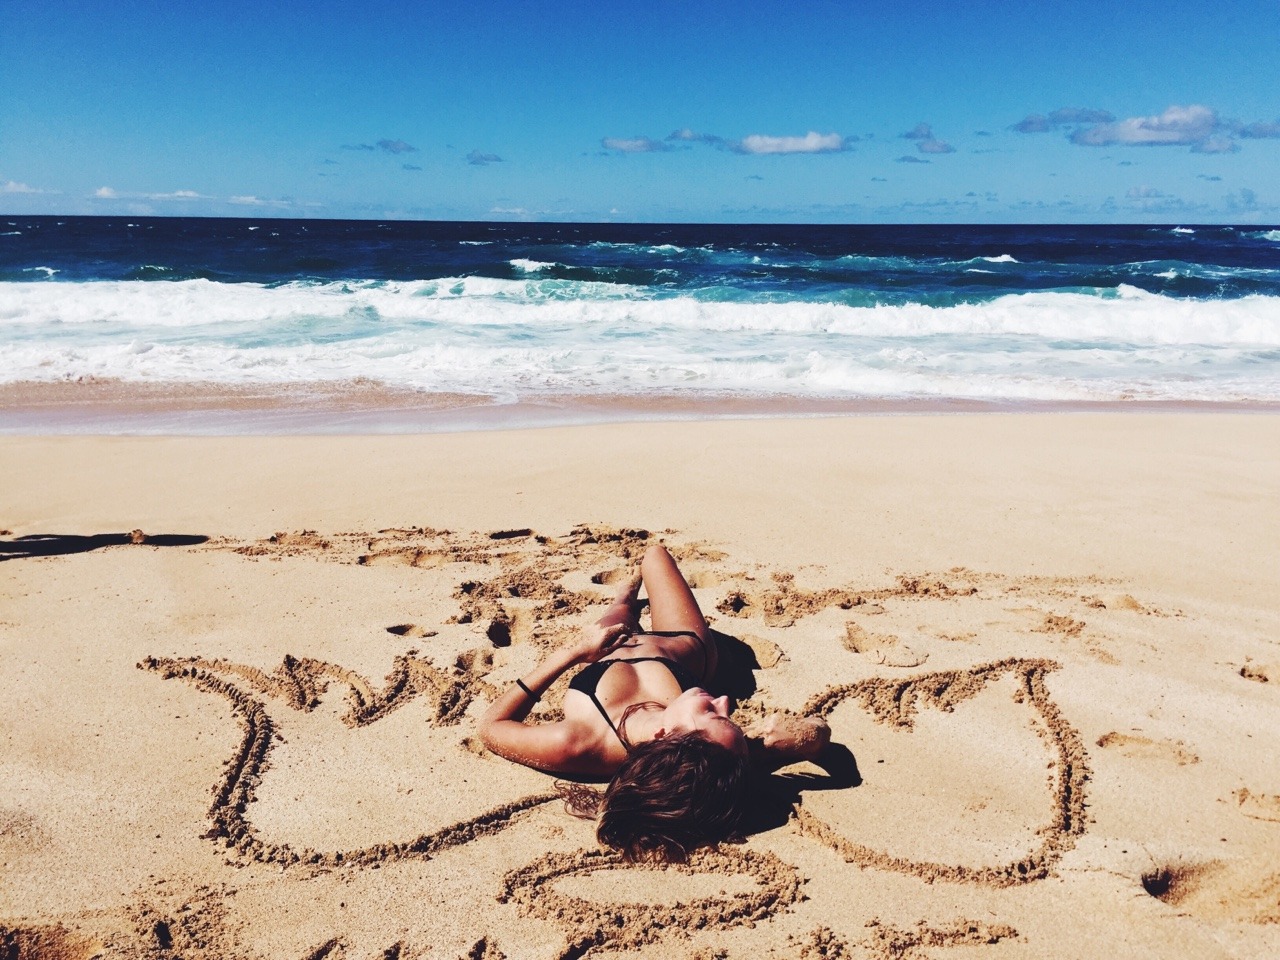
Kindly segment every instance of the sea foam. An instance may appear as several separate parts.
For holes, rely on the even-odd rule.
[[[296,282],[278,285],[224,284],[206,280],[0,283],[0,381],[47,380],[88,375],[136,380],[279,382],[364,378],[424,390],[476,393],[640,394],[667,391],[835,396],[946,396],[997,399],[1081,400],[1117,398],[1279,400],[1280,380],[1268,375],[1280,354],[1280,297],[1256,296],[1214,301],[1176,299],[1128,286],[1105,292],[1026,292],[942,308],[915,303],[861,307],[832,303],[703,300],[619,285],[557,280],[458,277],[427,281]]]

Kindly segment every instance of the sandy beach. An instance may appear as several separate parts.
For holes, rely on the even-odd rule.
[[[582,956],[880,958],[1277,957],[1280,947],[1280,418],[1270,412],[928,415],[606,425],[425,435],[325,437],[0,437],[0,958],[562,958]],[[565,814],[550,777],[488,755],[476,740],[476,720],[492,696],[601,611],[615,583],[654,541],[676,554],[736,671],[727,680],[746,720],[774,710],[825,716],[844,751],[829,770],[802,763],[777,774],[752,835],[671,869],[627,866],[597,848],[591,824]],[[564,681],[538,707],[553,716]]]

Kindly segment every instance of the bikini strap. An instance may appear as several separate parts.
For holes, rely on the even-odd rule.
[[[708,674],[708,669],[710,665],[710,659],[707,644],[712,641],[705,639],[694,631],[682,630],[663,631],[651,630],[644,630],[642,634],[667,638],[682,637],[688,637],[696,641],[700,651],[703,655],[703,670],[699,682],[705,682],[709,679]]]

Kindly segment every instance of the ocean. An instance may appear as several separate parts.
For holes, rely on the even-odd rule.
[[[777,399],[852,404],[879,401],[1090,404],[1101,400],[1265,404],[1280,402],[1280,228],[1253,226],[824,226],[484,223],[0,216],[0,385],[81,381],[238,387],[356,382],[400,391],[471,396],[499,405],[559,398],[675,398],[683,401]]]

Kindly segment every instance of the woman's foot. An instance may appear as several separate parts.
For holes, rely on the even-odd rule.
[[[624,605],[628,611],[628,622],[639,630],[639,613],[643,605],[638,596],[642,583],[642,578],[638,571],[620,582],[614,601],[614,605]]]

